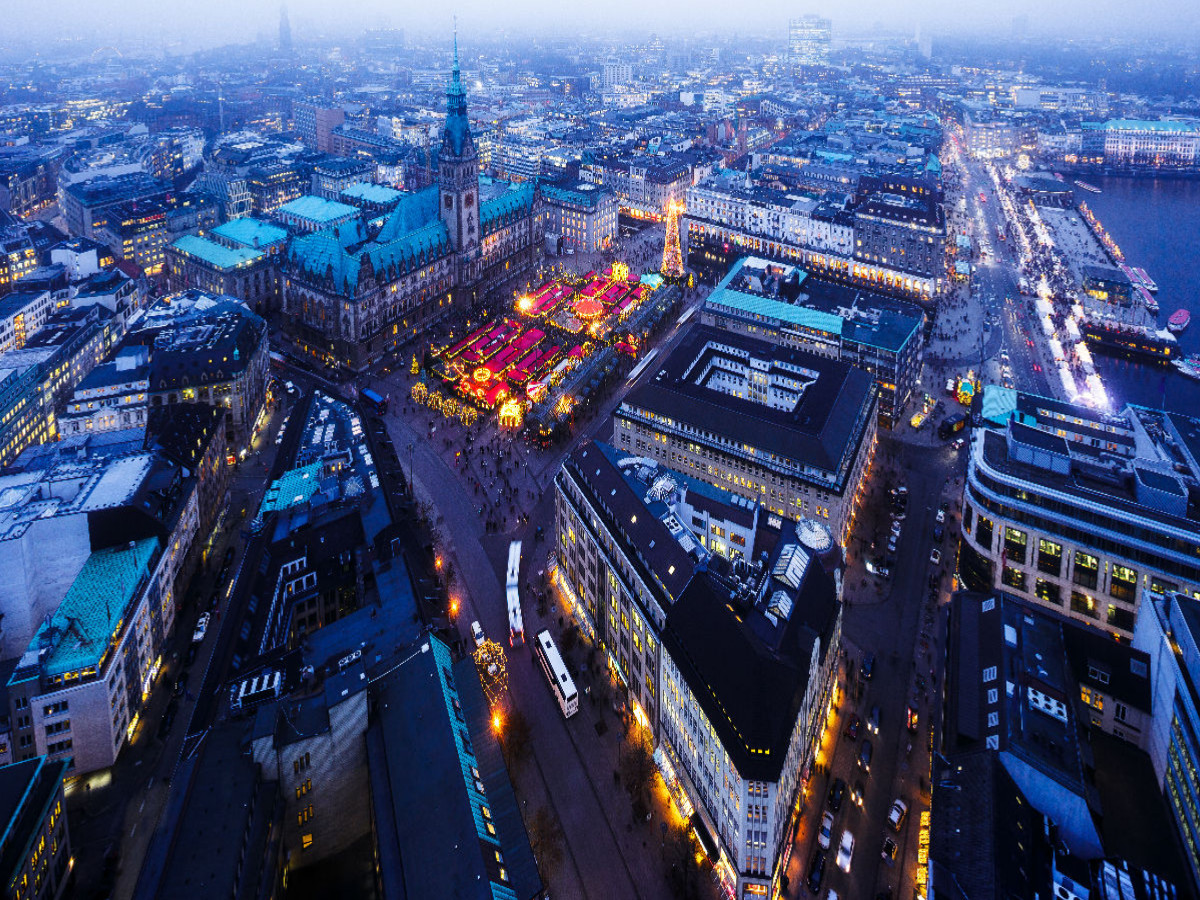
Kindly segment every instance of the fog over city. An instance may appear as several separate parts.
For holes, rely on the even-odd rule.
[[[484,30],[493,38],[498,32],[577,35],[582,32],[631,39],[642,31],[695,36],[709,30],[750,35],[771,33],[790,17],[811,12],[832,18],[835,35],[859,35],[883,29],[911,32],[917,25],[934,33],[978,33],[994,31],[1007,36],[1013,18],[1025,18],[1028,36],[1084,38],[1169,36],[1179,39],[1196,34],[1200,21],[1191,0],[1158,0],[1138,6],[1136,17],[1122,0],[1067,0],[1051,4],[1028,0],[994,2],[945,0],[865,0],[849,3],[755,0],[749,3],[670,1],[648,4],[632,0],[614,0],[601,4],[528,0],[501,4],[479,0],[466,0],[450,5],[361,0],[336,5],[317,0],[292,0],[287,6],[298,40],[345,37],[365,27],[405,28],[410,34],[451,30],[452,16],[457,15],[464,41]],[[224,43],[246,43],[274,31],[280,6],[272,0],[181,0],[173,3],[139,0],[94,3],[87,0],[63,0],[49,5],[20,0],[5,11],[13,44],[80,39],[84,41],[145,41],[184,50]]]

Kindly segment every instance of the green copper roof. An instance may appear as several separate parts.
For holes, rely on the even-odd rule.
[[[250,263],[262,257],[262,251],[246,248],[232,249],[195,235],[186,235],[173,242],[171,246],[181,252],[221,269],[232,269],[240,265]]]
[[[391,229],[386,225],[377,239],[351,252],[345,248],[337,235],[331,228],[294,239],[289,250],[290,259],[308,272],[317,276],[330,275],[337,290],[344,296],[354,296],[358,284],[360,267],[366,258],[375,271],[407,271],[449,252],[449,236],[444,224],[438,219],[416,229],[405,232],[390,240],[384,239]]]
[[[748,294],[728,288],[719,288],[705,301],[708,306],[723,306],[743,314],[758,315],[790,325],[838,335],[842,333],[843,319],[837,315],[807,308],[771,298]]]
[[[348,217],[355,216],[359,213],[356,207],[315,196],[302,196],[280,207],[277,212],[320,223],[329,223]]]
[[[264,495],[260,508],[260,514],[265,515],[269,513],[283,510],[308,501],[318,489],[322,463],[316,462],[305,466],[287,471],[269,487]]]
[[[40,662],[44,677],[76,673],[89,668],[98,668],[119,635],[120,629],[135,599],[142,579],[150,574],[151,560],[159,545],[156,539],[148,538],[133,543],[94,552],[87,560],[48,624],[43,624],[33,639],[31,648],[50,647]]]
[[[516,188],[511,189],[499,196],[480,203],[480,220],[482,230],[487,231],[490,223],[501,221],[510,216],[527,211],[532,207],[534,196],[534,189],[532,184],[524,184]]]
[[[387,218],[383,227],[376,240],[383,243],[391,242],[409,232],[417,230],[439,220],[438,206],[439,194],[437,186],[431,186],[418,191],[403,193],[394,209]]]
[[[212,229],[211,234],[245,247],[260,248],[286,240],[287,236],[286,230],[270,223],[251,217],[244,217],[227,222]]]
[[[343,198],[359,200],[370,203],[384,205],[396,202],[403,196],[402,192],[388,186],[365,182],[357,182],[347,186],[340,194]]]

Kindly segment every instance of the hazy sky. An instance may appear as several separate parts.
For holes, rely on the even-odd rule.
[[[787,18],[812,11],[833,18],[835,32],[861,32],[879,23],[909,31],[919,23],[930,32],[993,30],[1008,36],[1013,16],[1027,16],[1030,35],[1095,36],[1107,29],[1116,34],[1161,32],[1175,37],[1200,32],[1200,10],[1196,0],[1143,0],[1133,9],[1127,0],[856,0],[850,2],[761,0],[609,0],[599,3],[568,0],[453,0],[449,3],[414,3],[408,0],[290,0],[287,4],[297,42],[318,33],[348,35],[372,25],[404,28],[411,33],[451,30],[451,16],[457,14],[463,43],[507,25],[523,30],[628,34],[644,31],[699,33],[719,27],[746,33],[784,32]],[[152,42],[203,44],[252,41],[260,34],[276,35],[279,15],[279,0],[7,0],[4,31],[36,40],[54,36],[111,40],[147,38]]]

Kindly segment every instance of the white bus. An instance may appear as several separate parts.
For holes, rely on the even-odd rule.
[[[568,719],[578,711],[578,692],[547,629],[536,634],[536,655],[549,682],[564,716]]]
[[[510,627],[510,646],[516,647],[522,645],[524,641],[523,617],[520,604],[519,583],[519,570],[522,545],[521,541],[512,541],[510,545],[506,581],[506,598]]]

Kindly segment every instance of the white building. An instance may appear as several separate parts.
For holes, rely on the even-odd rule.
[[[123,350],[110,362],[98,366],[78,385],[72,398],[59,416],[59,431],[65,436],[145,427],[150,375],[148,347],[134,346]]]
[[[19,291],[0,298],[0,353],[24,347],[27,338],[44,325],[48,317],[56,308],[51,292],[47,290],[38,291]]]
[[[574,452],[556,478],[556,582],[586,635],[603,651],[634,717],[656,742],[654,757],[678,810],[696,832],[726,892],[737,898],[774,896],[778,892],[798,820],[796,798],[811,769],[829,712],[837,674],[841,627],[841,555],[827,527],[809,519],[795,524],[731,493],[606,445],[588,442]]]

